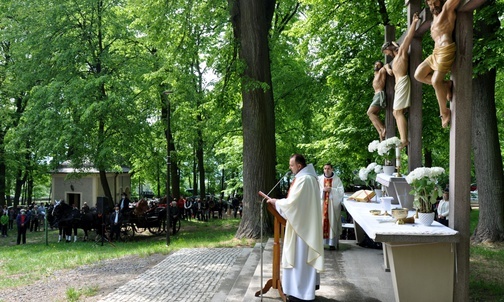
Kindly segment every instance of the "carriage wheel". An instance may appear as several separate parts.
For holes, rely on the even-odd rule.
[[[121,228],[120,234],[121,240],[126,241],[124,242],[131,240],[134,236],[135,231],[131,224],[127,223],[129,224],[123,224]]]
[[[148,228],[149,232],[154,235],[160,235],[162,232],[162,226],[161,221],[158,220],[156,225],[151,227],[150,225]]]

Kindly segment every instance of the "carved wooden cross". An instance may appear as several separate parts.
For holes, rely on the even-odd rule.
[[[471,163],[470,159],[471,147],[471,137],[467,134],[472,125],[471,115],[472,97],[472,59],[473,37],[473,11],[486,2],[486,0],[462,0],[457,11],[456,26],[454,32],[457,49],[455,61],[452,67],[451,78],[453,82],[453,96],[450,108],[452,112],[449,138],[450,142],[449,186],[450,194],[450,227],[460,232],[460,241],[457,245],[456,252],[456,274],[453,301],[469,301],[469,256],[470,232],[469,228],[470,194],[470,179]],[[422,165],[422,84],[412,78],[411,83],[411,106],[409,110],[408,130],[410,143],[408,150],[408,166],[409,172]],[[410,51],[409,73],[411,78],[414,75],[416,67],[422,62],[422,37],[430,28],[432,17],[428,8],[420,14],[422,21],[416,31],[415,38],[411,44]],[[420,11],[423,0],[406,0],[408,23],[410,25],[413,14]],[[386,114],[387,137],[395,136],[395,123],[392,113],[392,109],[389,105]],[[387,98],[393,101],[393,78],[388,78],[386,89]],[[386,42],[394,40],[395,33],[393,28],[386,26],[385,33]],[[427,113],[438,115],[438,112]]]

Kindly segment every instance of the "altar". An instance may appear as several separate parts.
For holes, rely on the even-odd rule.
[[[405,224],[400,225],[395,223],[395,219],[390,216],[376,216],[371,214],[370,210],[381,210],[381,205],[376,202],[360,202],[349,200],[345,196],[344,205],[348,212],[353,218],[356,229],[361,229],[372,239],[377,242],[382,242],[384,246],[384,265],[389,266],[393,283],[395,301],[419,302],[428,301],[453,301],[453,294],[455,270],[455,256],[456,244],[459,240],[459,232],[435,222],[430,226],[424,226],[417,223]],[[414,216],[414,211],[409,211],[408,217]],[[392,207],[401,207],[398,205]]]

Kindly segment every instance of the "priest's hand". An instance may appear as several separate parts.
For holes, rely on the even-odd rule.
[[[275,205],[275,204],[277,200],[278,199],[268,199],[267,202],[273,204],[271,205]]]

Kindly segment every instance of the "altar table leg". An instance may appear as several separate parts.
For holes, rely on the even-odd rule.
[[[410,302],[441,301],[453,301],[454,275],[455,253],[455,244],[451,243],[441,243],[386,243],[387,253],[388,253],[396,302]]]

